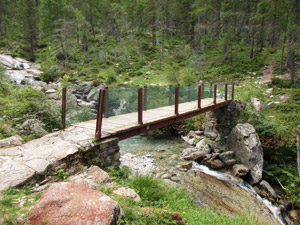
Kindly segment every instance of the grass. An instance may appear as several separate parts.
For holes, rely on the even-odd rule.
[[[17,218],[22,214],[24,214],[26,218],[30,210],[35,204],[41,196],[41,194],[39,193],[32,193],[31,191],[31,187],[29,186],[25,186],[22,188],[9,188],[2,191],[2,197],[0,201],[0,223],[4,225],[20,224],[24,224],[25,221],[21,222],[21,221],[17,222]],[[23,205],[20,205],[20,201],[23,201]]]
[[[134,189],[141,197],[142,201],[137,203],[130,199],[122,197],[112,194],[111,189],[103,188],[100,189],[117,201],[122,207],[126,216],[125,220],[120,220],[118,224],[177,224],[172,218],[176,213],[180,214],[185,223],[190,225],[209,224],[256,224],[255,217],[249,216],[248,217],[224,215],[215,212],[209,209],[202,208],[194,203],[192,195],[182,188],[175,188],[163,182],[163,180],[145,176],[132,176],[127,168],[110,167],[107,170],[112,180],[124,186]]]

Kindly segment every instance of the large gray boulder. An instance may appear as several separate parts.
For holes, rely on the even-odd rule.
[[[247,123],[245,124],[237,124],[233,130],[230,133],[227,141],[229,149],[234,152],[237,157],[241,159],[241,161],[244,165],[250,169],[250,177],[248,181],[251,185],[258,183],[262,179],[263,167],[263,149],[261,143],[257,134],[254,128],[251,124]]]

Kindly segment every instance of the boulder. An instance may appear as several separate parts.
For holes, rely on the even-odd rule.
[[[27,119],[19,128],[19,132],[22,134],[35,134],[37,136],[41,137],[47,134],[47,132],[43,129],[42,125],[39,120],[35,119]]]
[[[212,158],[208,160],[208,162],[207,160],[205,164],[210,168],[216,170],[218,170],[224,168],[224,164],[221,160],[217,159],[214,159]]]
[[[116,224],[117,221],[120,215],[122,215],[122,210],[119,204],[103,193],[90,189],[83,183],[58,183],[51,186],[39,200],[29,214],[25,224],[46,224],[57,225],[64,224],[68,225],[75,224],[99,224],[103,225]]]
[[[247,175],[249,171],[249,168],[241,164],[237,164],[233,166],[230,172],[233,176],[237,177],[241,177]]]
[[[272,197],[276,199],[277,198],[277,194],[276,193],[272,187],[267,181],[263,180],[255,187],[256,192],[262,196],[269,197],[267,196]]]
[[[132,189],[124,187],[122,187],[118,188],[119,189],[113,191],[113,193],[118,195],[121,196],[133,199],[136,202],[141,202],[141,199],[139,195]]]
[[[233,159],[234,155],[234,152],[232,151],[226,151],[228,152],[224,152],[219,155],[219,157],[223,162],[227,162],[225,161],[229,160]]]
[[[99,93],[100,89],[98,88],[94,88],[90,90],[86,98],[86,99],[88,102],[93,101],[98,101],[99,95]]]
[[[197,143],[196,148],[188,148],[184,150],[183,151],[181,157],[182,159],[187,160],[192,160],[201,161],[205,156],[211,152],[211,151],[208,145],[206,144],[205,139],[204,139]]]
[[[57,94],[55,89],[49,89],[45,91],[45,94],[47,98],[52,99],[57,99]]]
[[[263,150],[259,139],[254,128],[251,124],[247,123],[245,124],[237,124],[228,137],[228,147],[234,152],[236,156],[240,158],[243,164],[250,169],[250,177],[248,181],[251,185],[258,183],[262,179],[263,167]]]
[[[99,185],[104,184],[108,182],[110,182],[110,178],[108,174],[100,168],[97,166],[91,166],[88,170],[87,174],[88,178],[91,178],[95,183]]]
[[[226,145],[222,145],[215,141],[209,140],[208,139],[208,144],[209,146],[212,150],[213,151],[217,153],[219,153],[227,151],[227,147]]]
[[[3,147],[15,146],[19,146],[22,145],[23,140],[20,138],[22,137],[20,137],[16,135],[17,136],[13,136],[5,139],[0,140],[0,148]]]
[[[257,98],[251,98],[251,102],[254,107],[257,111],[261,111],[263,109],[263,105],[261,101]]]

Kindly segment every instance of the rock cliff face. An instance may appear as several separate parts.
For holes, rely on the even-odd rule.
[[[227,141],[228,145],[228,148],[232,150],[236,155],[236,156],[240,158],[242,163],[250,169],[250,177],[248,181],[251,185],[258,183],[262,179],[263,165],[263,150],[259,139],[254,128],[251,124],[247,123],[245,124],[238,124],[231,132],[229,136]]]

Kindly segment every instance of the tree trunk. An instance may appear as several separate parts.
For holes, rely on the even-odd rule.
[[[79,24],[77,20],[76,23],[76,33],[77,45],[78,49],[80,46],[80,42],[79,29]]]
[[[93,13],[92,0],[89,1],[90,15],[90,23],[93,35],[94,39],[95,37],[95,32],[93,18]]]
[[[193,49],[194,51],[195,47],[195,29],[196,21],[194,20],[192,20],[191,27],[191,49]]]
[[[281,59],[280,64],[280,71],[284,70],[283,69],[283,60],[284,56],[285,44],[286,38],[285,36],[282,44],[282,47]]]
[[[164,44],[165,32],[165,28],[163,23],[162,27],[162,31],[161,38],[162,38],[161,43],[162,41],[161,46],[161,51],[160,58],[160,62],[162,62],[164,55]]]
[[[263,51],[264,43],[264,16],[261,21],[261,25],[260,34],[259,38],[261,39],[259,39],[260,45],[259,52],[262,52]]]
[[[254,27],[252,27],[251,38],[251,46],[249,58],[252,59],[254,55],[254,51],[255,37],[255,31]]]
[[[157,43],[156,38],[156,18],[155,5],[153,10],[152,17],[152,50],[155,51],[156,45],[156,41]]]

